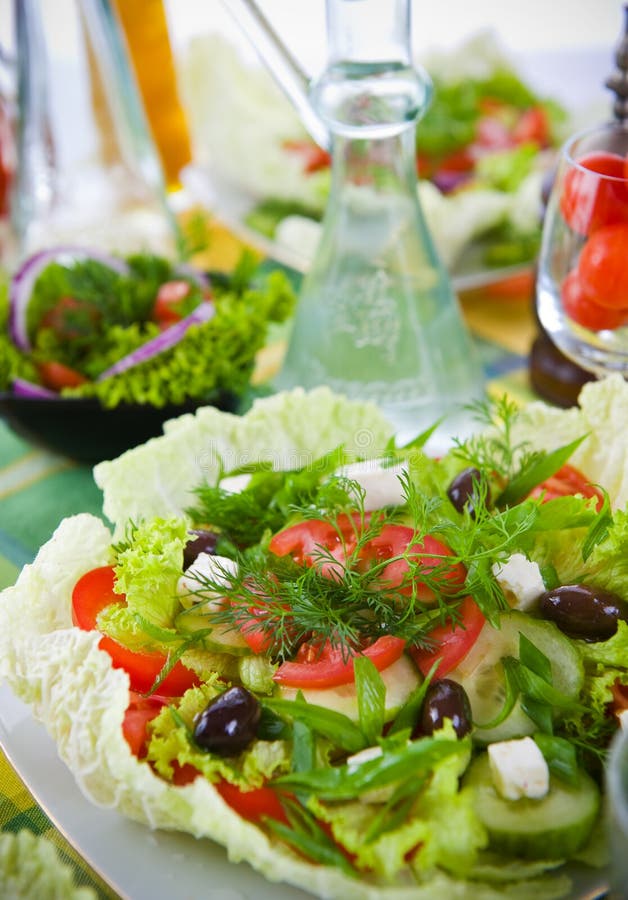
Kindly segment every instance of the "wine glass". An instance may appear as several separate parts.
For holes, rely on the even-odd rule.
[[[619,121],[596,126],[575,135],[562,147],[556,173],[545,216],[537,279],[537,312],[542,325],[560,351],[579,365],[600,377],[615,371],[628,376],[628,128]]]

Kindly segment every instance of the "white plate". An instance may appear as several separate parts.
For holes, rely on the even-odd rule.
[[[69,771],[57,755],[56,746],[41,724],[34,720],[28,707],[16,698],[5,684],[0,689],[0,746],[43,810],[69,842],[102,878],[125,900],[295,900],[307,900],[310,895],[288,885],[271,883],[245,864],[230,863],[223,848],[210,841],[175,832],[155,831],[123,817],[115,811],[94,806],[81,792]],[[608,891],[608,878],[600,871],[582,868],[572,872],[575,888],[569,900],[596,900]]]

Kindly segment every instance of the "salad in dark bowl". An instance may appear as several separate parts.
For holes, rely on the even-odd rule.
[[[118,456],[123,451],[161,433],[163,422],[207,404],[235,413],[249,387],[257,354],[265,342],[269,323],[283,321],[291,312],[294,296],[286,276],[278,270],[259,277],[256,260],[245,251],[232,273],[208,272],[155,255],[110,256],[82,247],[58,247],[40,251],[26,260],[0,290],[0,414],[15,432],[36,444],[86,463]]]

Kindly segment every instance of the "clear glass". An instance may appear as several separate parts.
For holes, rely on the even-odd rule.
[[[332,183],[317,254],[303,282],[285,361],[276,381],[277,388],[326,384],[351,398],[377,402],[392,423],[400,440],[410,439],[445,415],[440,440],[469,431],[469,416],[461,408],[484,393],[480,365],[446,272],[438,257],[418,203],[416,168],[416,122],[429,103],[430,82],[411,62],[408,0],[327,0],[328,65],[310,87],[311,105],[331,134]]]
[[[624,900],[628,895],[628,729],[623,728],[616,735],[611,746],[608,762],[606,779],[607,793],[607,826],[611,849],[611,892],[608,900]]]
[[[541,323],[557,347],[580,366],[600,376],[616,371],[628,376],[628,254],[628,169],[623,165],[628,149],[628,129],[619,122],[593,128],[572,137],[561,150],[559,162],[545,217],[537,280],[537,309]]]
[[[175,222],[167,204],[161,164],[148,127],[119,26],[108,0],[57,0],[54,5],[41,0],[14,0],[13,12],[17,73],[17,165],[11,199],[12,257],[17,260],[44,247],[70,243],[127,253],[145,250],[175,254],[178,236]]]

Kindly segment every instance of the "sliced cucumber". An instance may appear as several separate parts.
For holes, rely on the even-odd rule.
[[[477,815],[489,834],[491,848],[500,852],[527,859],[547,859],[556,860],[568,858],[579,850],[590,835],[600,807],[600,793],[596,784],[586,773],[581,771],[578,785],[572,786],[551,776],[549,792],[541,799],[506,800],[498,794],[493,784],[487,753],[482,752],[472,763],[464,779],[464,785],[473,787],[475,794],[475,807]]]
[[[406,701],[421,679],[421,675],[412,661],[405,654],[380,673],[386,688],[385,708],[387,720],[391,719]],[[329,688],[301,689],[304,697],[307,702],[340,712],[354,720],[358,720],[357,694],[355,683]],[[285,699],[295,700],[299,689],[281,685],[279,696]]]
[[[212,624],[211,617],[192,606],[180,613],[175,620],[175,626],[177,630],[185,634],[190,634],[211,629],[211,632],[202,638],[202,646],[207,650],[213,652],[228,653],[238,656],[248,655],[252,652],[239,630],[233,626],[226,624],[216,625]]]
[[[492,728],[482,728],[482,723],[489,723],[497,717],[504,704],[505,696],[505,677],[500,661],[505,656],[518,657],[520,633],[524,634],[550,661],[554,688],[571,698],[576,698],[582,687],[584,676],[582,660],[573,644],[552,622],[532,618],[518,610],[500,614],[499,629],[486,624],[470,652],[448,676],[462,684],[469,698],[475,727],[473,735],[477,741],[489,743],[532,734],[537,728],[517,702],[510,715],[500,724]]]

